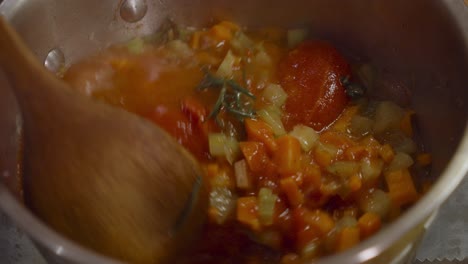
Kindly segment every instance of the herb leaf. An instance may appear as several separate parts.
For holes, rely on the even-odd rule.
[[[255,113],[252,100],[256,99],[255,95],[235,81],[236,80],[218,77],[205,68],[203,70],[205,74],[204,78],[198,86],[196,90],[201,91],[207,89],[218,89],[220,90],[218,98],[209,115],[209,118],[213,118],[217,121],[219,121],[219,117],[218,117],[222,110],[229,114],[231,114],[241,122],[245,118],[251,118],[255,117]]]

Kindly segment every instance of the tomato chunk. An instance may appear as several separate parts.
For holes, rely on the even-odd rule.
[[[152,121],[158,125],[171,135],[182,145],[192,153],[196,157],[202,160],[206,160],[208,157],[208,145],[206,137],[196,121],[189,117],[178,107],[160,104],[154,108],[154,110],[145,115]],[[200,139],[195,141],[194,138]]]
[[[321,41],[307,41],[300,44],[296,49],[292,50],[280,64],[279,69],[279,75],[282,86],[288,94],[285,106],[286,111],[283,122],[288,130],[298,124],[303,124],[311,127],[317,130],[320,130],[332,123],[341,113],[344,109],[348,101],[345,90],[340,80],[343,77],[350,75],[350,66],[343,57],[331,44]]]

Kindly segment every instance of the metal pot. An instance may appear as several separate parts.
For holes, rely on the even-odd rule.
[[[4,0],[0,5],[0,13],[9,19],[41,61],[47,60],[49,67],[63,61],[68,64],[83,56],[115,42],[123,41],[137,35],[150,34],[168,16],[180,24],[201,25],[208,23],[213,18],[231,19],[247,26],[309,26],[317,37],[330,40],[344,51],[369,60],[383,72],[382,81],[391,88],[380,92],[384,97],[411,104],[418,114],[418,122],[422,140],[433,156],[432,176],[437,178],[436,184],[418,203],[378,234],[346,252],[321,259],[319,264],[342,263],[404,263],[412,259],[415,248],[443,201],[449,196],[468,171],[468,133],[467,124],[468,94],[465,89],[468,82],[468,8],[462,0],[395,0],[391,1],[379,0],[346,1],[334,0],[293,0],[287,1],[273,0],[239,1],[221,0],[128,0],[124,1],[110,0],[60,0]],[[0,206],[34,241],[51,263],[118,263],[69,241],[49,228],[35,217],[21,202],[21,180],[17,174],[19,170],[21,119],[17,106],[6,81],[0,75]],[[409,92],[412,97],[402,96],[401,91]]]

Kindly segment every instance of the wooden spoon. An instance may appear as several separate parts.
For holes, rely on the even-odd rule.
[[[15,93],[23,114],[24,142],[24,171],[26,203],[44,221],[56,230],[69,238],[101,253],[132,263],[155,263],[170,262],[175,252],[191,241],[191,237],[202,225],[206,202],[206,193],[201,185],[201,171],[195,159],[167,134],[152,123],[125,111],[95,101],[75,92],[41,65],[12,28],[0,17],[0,63]]]

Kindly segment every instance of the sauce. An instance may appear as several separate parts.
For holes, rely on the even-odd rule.
[[[76,90],[149,119],[167,131],[199,160],[205,168],[205,181],[210,192],[210,204],[207,212],[208,220],[200,239],[179,258],[179,263],[297,263],[346,250],[372,235],[419,199],[423,191],[414,179],[415,171],[430,165],[430,155],[419,151],[412,139],[412,118],[414,112],[387,101],[379,102],[363,97],[356,99],[349,89],[361,85],[347,61],[331,43],[319,40],[287,40],[287,32],[280,30],[260,30],[246,33],[239,25],[224,21],[205,29],[172,29],[156,34],[159,38],[135,39],[124,45],[116,45],[101,53],[71,66],[62,77]]]

